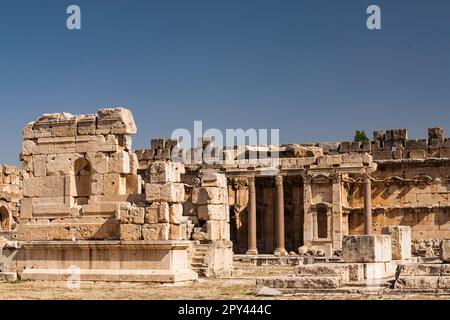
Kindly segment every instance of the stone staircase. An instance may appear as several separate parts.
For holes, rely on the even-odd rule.
[[[207,276],[207,273],[209,266],[207,262],[207,256],[208,252],[210,249],[210,245],[208,244],[198,244],[193,247],[191,253],[190,251],[191,257],[191,267],[193,271],[197,272],[199,276],[203,276],[203,277]]]

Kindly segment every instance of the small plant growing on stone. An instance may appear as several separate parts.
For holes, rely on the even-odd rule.
[[[371,140],[367,137],[367,136],[364,130],[356,130],[355,136],[354,137],[354,141],[357,142],[366,142]]]

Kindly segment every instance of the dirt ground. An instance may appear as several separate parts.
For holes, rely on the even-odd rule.
[[[0,283],[0,300],[21,300],[25,299],[40,300],[170,300],[225,300],[260,299],[318,300],[381,299],[450,299],[450,296],[423,295],[417,294],[404,295],[354,294],[335,295],[331,294],[297,295],[286,295],[274,297],[256,297],[254,293],[257,276],[284,274],[292,273],[294,268],[289,266],[280,266],[266,268],[262,267],[238,266],[236,276],[228,279],[201,279],[195,282],[182,284],[119,283],[87,282],[82,282],[79,289],[69,289],[67,282],[20,281]]]

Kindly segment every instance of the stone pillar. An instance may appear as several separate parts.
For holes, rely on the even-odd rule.
[[[275,255],[286,255],[287,253],[285,249],[285,234],[284,211],[284,198],[283,177],[281,176],[275,176],[276,202],[276,240],[277,240],[276,244]]]
[[[364,234],[367,235],[372,235],[372,212],[371,195],[372,191],[371,190],[371,182],[370,177],[366,176],[364,180],[363,188],[364,190]]]
[[[256,196],[255,177],[248,177],[248,190],[249,194],[248,209],[248,249],[246,254],[250,255],[254,255],[258,254],[257,245],[257,233],[256,210]]]
[[[312,196],[311,177],[307,175],[303,175],[303,196],[304,208],[303,241],[305,246],[311,246],[313,239],[313,230],[314,226],[312,213],[311,210],[312,200]]]
[[[332,175],[332,227],[331,234],[333,250],[340,250],[342,247],[343,232],[342,201],[342,184],[341,186],[342,180],[341,175],[336,173]]]

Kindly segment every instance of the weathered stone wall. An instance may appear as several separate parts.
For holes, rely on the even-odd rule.
[[[11,231],[16,230],[20,221],[19,213],[20,205],[20,201],[22,197],[22,174],[18,167],[10,166],[0,165],[0,233],[7,233]]]
[[[449,197],[450,187],[450,159],[440,159],[414,160],[394,160],[378,162],[378,169],[373,173],[372,192],[373,220],[374,232],[380,233],[383,226],[390,226],[403,225],[410,226],[412,230],[412,238],[416,240],[447,238],[450,231],[450,201]],[[349,219],[349,234],[361,234],[363,230],[363,216],[362,212],[363,200],[362,188],[361,184],[354,184],[352,193],[349,197],[352,210]]]
[[[140,201],[141,193],[141,179],[137,174],[138,164],[136,155],[131,149],[131,135],[136,133],[136,127],[130,110],[122,108],[102,109],[95,115],[85,115],[75,116],[67,113],[45,114],[36,121],[29,123],[23,131],[22,166],[24,171],[23,194],[20,210],[21,223],[18,232],[18,240],[52,240],[117,239],[119,235],[118,224],[115,216],[117,203]]]

